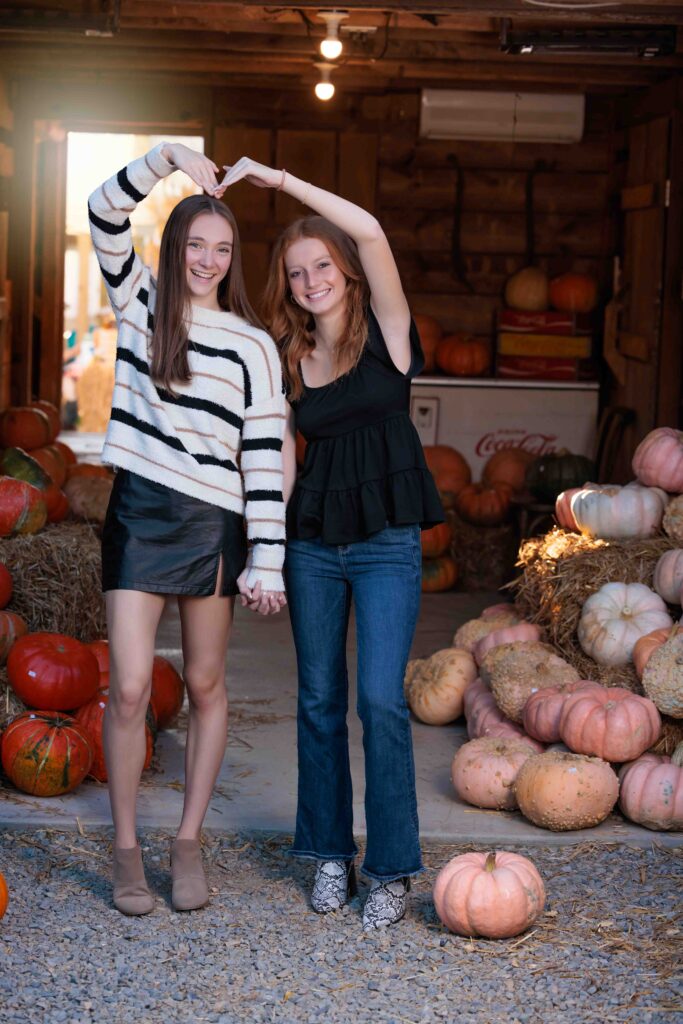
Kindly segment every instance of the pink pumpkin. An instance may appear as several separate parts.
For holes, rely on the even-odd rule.
[[[673,763],[669,757],[650,754],[645,755],[623,766],[619,774],[620,784],[619,806],[625,816],[636,823],[653,830],[683,830],[683,768]]]
[[[600,688],[599,684],[589,680],[579,680],[560,687],[552,687],[536,691],[527,699],[523,712],[523,727],[527,734],[544,743],[557,743],[560,739],[559,723],[563,706],[566,698],[569,694],[581,689]]]
[[[481,682],[481,687],[471,695],[469,702],[467,702],[467,691],[465,697],[465,712],[467,720],[467,732],[470,739],[485,737],[503,739],[517,739],[526,741],[540,753],[544,749],[543,745],[527,735],[521,727],[504,716],[498,707],[490,691]]]
[[[581,491],[590,490],[599,490],[599,485],[587,481],[582,487],[570,488],[560,493],[556,499],[555,506],[555,516],[559,524],[563,529],[574,532],[579,532],[579,527],[573,514],[571,505],[574,495]]]
[[[473,652],[476,663],[480,665],[487,651],[504,643],[536,641],[541,640],[542,632],[540,626],[524,621],[517,624],[497,629],[480,639],[474,646]]]
[[[618,687],[598,688],[578,691],[566,697],[561,713],[559,726],[560,738],[573,752],[601,758],[605,761],[622,762],[631,761],[638,757],[658,740],[661,732],[661,717],[654,703],[650,700]]]
[[[455,754],[451,768],[451,776],[456,795],[462,800],[475,806],[487,809],[514,810],[517,805],[514,793],[514,781],[521,765],[537,751],[526,740],[483,737],[464,743]]]
[[[655,568],[653,583],[653,588],[667,603],[672,604],[680,603],[681,590],[683,586],[683,549],[678,548],[665,552],[659,559]]]
[[[522,856],[507,852],[485,854],[473,852],[455,857],[439,872],[433,890],[434,905],[439,918],[449,930],[464,936],[484,936],[490,938],[506,938],[514,936],[529,928],[542,912],[545,904],[545,891],[542,879],[532,862]]]
[[[486,619],[503,614],[507,614],[516,615],[514,605],[508,602],[502,602],[487,607],[480,613],[480,618]]]
[[[660,427],[650,432],[638,446],[633,456],[632,465],[634,473],[642,483],[648,486],[659,487],[668,492],[675,493],[683,493],[683,432],[669,427]]]

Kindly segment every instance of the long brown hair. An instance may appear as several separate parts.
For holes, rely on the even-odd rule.
[[[321,216],[309,216],[295,221],[281,235],[274,246],[263,304],[265,320],[273,337],[280,348],[287,391],[294,400],[302,394],[302,384],[299,372],[299,361],[316,346],[312,334],[315,325],[313,316],[295,303],[291,296],[285,263],[286,252],[293,243],[304,238],[316,238],[325,243],[330,256],[347,281],[346,320],[335,349],[335,376],[352,368],[359,361],[367,336],[366,308],[369,298],[369,290],[355,242],[341,229]]]
[[[206,213],[217,214],[223,217],[231,227],[233,236],[231,262],[227,273],[218,286],[217,299],[221,308],[232,312],[258,327],[263,326],[248,300],[244,283],[238,227],[232,211],[223,203],[209,196],[202,194],[187,196],[174,207],[163,230],[160,249],[154,328],[150,344],[151,363],[150,368],[152,380],[171,390],[173,383],[188,382],[191,378],[188,359],[188,335],[185,321],[190,298],[186,280],[186,261],[185,250],[190,227],[196,217]]]

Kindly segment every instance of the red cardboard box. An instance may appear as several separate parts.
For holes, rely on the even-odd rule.
[[[514,356],[498,355],[496,362],[496,374],[497,378],[525,380],[562,380],[567,381],[588,380],[595,379],[594,369],[588,360],[568,358],[532,356]]]
[[[592,329],[590,315],[554,311],[534,312],[524,312],[507,309],[501,309],[498,315],[498,330],[503,331],[515,331],[530,333],[557,334],[571,335],[590,334]]]

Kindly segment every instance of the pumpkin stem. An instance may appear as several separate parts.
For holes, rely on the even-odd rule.
[[[496,854],[492,850],[487,856],[485,864],[485,870],[492,873],[496,866]]]

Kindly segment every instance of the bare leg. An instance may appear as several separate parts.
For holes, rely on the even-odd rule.
[[[228,707],[225,679],[225,662],[229,637],[233,619],[234,598],[220,597],[221,568],[214,597],[179,597],[184,663],[184,675],[188,693],[189,711],[185,759],[185,798],[178,839],[197,840],[226,748]]]
[[[103,739],[109,784],[109,792],[115,833],[114,846],[128,850],[136,845],[136,797],[145,757],[145,717],[151,689],[151,679],[156,632],[164,606],[164,596],[129,590],[108,591],[106,597],[110,658],[110,692],[103,723]]]

